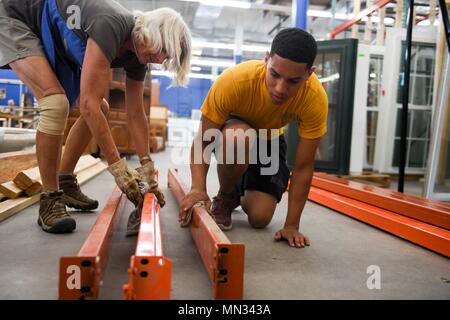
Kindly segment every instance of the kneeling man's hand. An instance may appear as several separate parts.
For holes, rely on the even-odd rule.
[[[295,228],[286,227],[276,232],[274,238],[276,241],[285,240],[288,242],[291,247],[302,248],[306,246],[310,246],[310,242],[309,238],[301,233]]]
[[[208,195],[205,191],[196,189],[191,189],[189,193],[184,197],[180,206],[179,217],[179,222],[182,227],[186,227],[190,224],[192,217],[192,209],[196,204],[203,203],[206,209],[210,214],[211,201]]]

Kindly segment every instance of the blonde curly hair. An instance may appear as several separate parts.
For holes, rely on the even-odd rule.
[[[174,77],[172,85],[183,86],[188,83],[188,77],[191,67],[190,63],[191,55],[191,34],[188,27],[179,13],[172,9],[168,8],[162,8],[146,12],[135,11],[135,25],[132,33],[134,40],[138,43],[151,45],[151,48],[158,52],[164,51],[168,57],[163,64],[163,69],[174,73]]]

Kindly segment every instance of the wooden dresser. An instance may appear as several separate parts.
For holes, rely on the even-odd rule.
[[[126,110],[125,107],[125,79],[126,75],[122,69],[113,69],[111,75],[111,79],[108,92],[105,94],[105,98],[108,102],[110,106],[108,121],[112,135],[118,149],[121,154],[135,154],[135,145],[128,127]],[[148,118],[150,112],[151,94],[151,74],[149,71],[144,82],[144,104],[145,112]],[[64,142],[65,142],[70,129],[73,125],[80,115],[79,109],[75,108],[69,115],[64,137]],[[99,153],[99,149],[93,138],[86,151],[86,153],[94,154]]]

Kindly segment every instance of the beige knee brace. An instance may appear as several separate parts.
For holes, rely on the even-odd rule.
[[[65,94],[55,94],[43,98],[38,101],[38,106],[40,110],[40,117],[39,124],[37,130],[44,133],[52,135],[63,135],[65,128],[69,111],[69,102]]]

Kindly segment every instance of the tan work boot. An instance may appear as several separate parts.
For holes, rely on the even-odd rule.
[[[97,209],[98,205],[98,201],[92,199],[83,194],[79,186],[75,175],[70,173],[59,174],[59,184],[60,188],[63,192],[63,199],[67,207],[83,210],[93,210]]]
[[[74,219],[67,213],[64,202],[62,198],[63,193],[59,191],[54,192],[43,192],[40,197],[40,203],[38,223],[44,231],[51,233],[69,233],[73,231],[76,227],[76,223]]]

